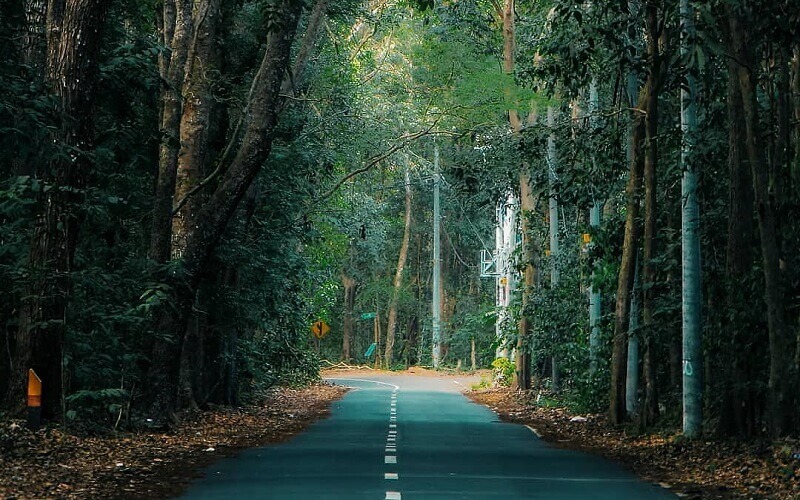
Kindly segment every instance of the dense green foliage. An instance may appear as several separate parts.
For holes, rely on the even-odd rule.
[[[44,15],[45,2],[14,0],[0,5],[0,393],[9,412],[21,410],[21,374],[49,351],[47,384],[62,386],[48,415],[112,426],[207,403],[235,404],[274,384],[314,381],[326,362],[383,363],[392,367],[431,363],[433,149],[442,152],[443,365],[450,367],[496,367],[509,382],[515,367],[511,360],[492,361],[504,349],[530,355],[533,381],[588,411],[610,408],[614,422],[633,418],[641,427],[678,424],[682,399],[682,178],[689,167],[699,172],[704,405],[706,430],[729,434],[791,434],[800,362],[800,153],[800,18],[791,0],[697,0],[689,2],[696,35],[682,25],[677,1],[579,2],[560,0],[359,1],[197,0],[197,9],[175,17],[180,2],[113,0],[108,10],[93,3],[102,27],[96,55],[85,48],[87,76],[70,90],[91,89],[88,105],[78,111],[59,83],[71,77],[67,50],[56,60],[58,21]],[[507,315],[494,308],[499,281],[479,278],[478,254],[495,246],[495,208],[512,193],[523,204],[513,270],[518,286]],[[699,128],[692,136],[681,128],[681,100],[694,77]],[[596,351],[591,345],[588,288],[601,292],[602,314]],[[636,406],[620,413],[615,404],[632,372],[641,373],[642,386],[631,389]],[[393,362],[383,361],[389,315],[396,314]],[[317,342],[308,328],[318,318],[332,326],[329,335]],[[595,202],[602,204],[602,225],[592,228],[588,212]],[[557,206],[556,234],[549,234],[549,197]],[[625,354],[638,341],[642,356],[627,367]],[[363,356],[378,335],[374,358]],[[550,239],[556,236],[560,249],[551,254]]]

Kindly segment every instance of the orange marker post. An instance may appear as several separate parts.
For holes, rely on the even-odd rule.
[[[29,429],[38,430],[41,424],[42,381],[33,369],[29,369],[28,376],[27,403],[28,414],[27,417],[27,425]]]

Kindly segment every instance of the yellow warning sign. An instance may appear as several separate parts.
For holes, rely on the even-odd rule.
[[[330,329],[329,325],[325,322],[320,319],[312,324],[311,329],[312,333],[316,338],[321,339],[329,333]]]

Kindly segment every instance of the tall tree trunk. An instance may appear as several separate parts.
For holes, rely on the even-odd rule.
[[[355,280],[347,276],[343,273],[341,277],[344,290],[344,305],[343,328],[342,361],[350,362],[352,358],[352,348],[354,320],[353,315],[355,303],[356,289],[356,284]]]
[[[548,119],[547,160],[549,195],[549,213],[548,217],[549,225],[549,244],[551,268],[551,289],[555,292],[559,285],[560,280],[559,257],[559,235],[558,194],[556,190],[556,183],[557,179],[556,172],[557,168],[556,131],[555,108],[548,106]],[[561,384],[560,380],[559,345],[558,332],[552,332],[553,339],[551,365],[551,385],[553,391],[559,392]]]
[[[182,81],[182,102],[178,133],[179,141],[179,151],[177,156],[175,188],[170,206],[171,226],[171,259],[180,259],[188,242],[200,202],[198,197],[191,198],[174,213],[172,207],[180,203],[201,180],[208,170],[209,145],[213,99],[211,94],[212,76],[217,65],[215,46],[218,28],[221,16],[220,9],[221,0],[196,0],[192,14],[192,31],[186,55],[185,68],[181,73]]]
[[[630,138],[632,154],[629,164],[629,177],[626,189],[626,220],[623,244],[623,251],[618,280],[612,355],[609,417],[614,424],[620,424],[626,420],[626,375],[628,340],[628,332],[631,292],[634,280],[635,265],[638,243],[638,220],[640,202],[643,164],[642,145],[645,128],[643,106],[650,91],[647,85],[640,94]]]
[[[281,94],[288,95],[294,95],[298,87],[301,85],[304,73],[324,25],[325,23],[329,0],[317,0],[308,18],[305,34],[302,42],[299,47],[291,73],[288,74],[281,87]]]
[[[727,315],[724,325],[727,331],[731,332],[727,345],[728,360],[722,361],[729,368],[722,377],[724,385],[720,419],[720,431],[725,434],[751,434],[759,425],[751,418],[754,413],[755,398],[749,367],[753,365],[751,349],[758,342],[752,332],[753,327],[742,314],[752,306],[739,285],[747,280],[753,261],[753,197],[751,171],[741,147],[747,141],[742,126],[744,120],[741,95],[735,63],[731,57],[728,61],[728,93],[727,97],[729,129],[728,154],[729,187],[728,204],[728,225],[726,259],[726,305],[729,311],[738,313]],[[752,346],[743,350],[742,346]]]
[[[282,0],[275,10],[276,20],[268,36],[264,56],[252,83],[244,116],[244,133],[239,147],[211,197],[197,213],[193,231],[188,239],[183,255],[185,284],[176,286],[173,292],[177,313],[164,312],[160,326],[163,331],[154,348],[150,372],[150,385],[156,392],[154,399],[149,405],[154,419],[172,415],[177,394],[178,370],[182,342],[171,343],[165,338],[177,332],[184,332],[192,296],[202,276],[201,271],[217,244],[245,194],[268,157],[271,150],[274,130],[277,124],[282,99],[279,92],[289,61],[290,53],[303,3],[290,0]],[[157,243],[161,235],[155,223],[152,241]],[[169,238],[167,238],[167,253],[150,256],[165,258],[169,256]],[[159,244],[151,244],[151,249],[163,250]],[[169,196],[169,213],[171,217],[172,192]],[[171,224],[166,223],[166,231],[171,233]]]
[[[536,270],[534,265],[535,259],[534,243],[531,237],[532,232],[531,223],[535,218],[535,203],[530,183],[530,175],[524,171],[519,174],[520,196],[520,211],[524,266],[523,276],[521,305],[522,309],[520,316],[519,333],[516,350],[514,386],[521,390],[527,390],[531,388],[531,357],[530,352],[531,346],[527,344],[530,337],[531,327],[530,320],[526,314],[526,310],[535,284]],[[526,164],[522,170],[528,169]]]
[[[729,6],[727,10],[733,53],[742,100],[747,154],[752,174],[764,277],[770,352],[770,365],[768,389],[770,412],[769,428],[773,436],[781,436],[790,433],[795,423],[794,414],[795,380],[793,360],[796,339],[787,322],[787,301],[785,296],[778,235],[778,226],[774,207],[769,194],[769,170],[764,157],[764,149],[760,136],[757,96],[757,78],[747,30],[744,19]]]
[[[101,0],[52,0],[49,6],[47,24],[48,43],[45,77],[56,99],[59,124],[53,133],[52,142],[63,149],[38,175],[43,185],[50,187],[42,196],[40,208],[36,218],[29,256],[29,276],[20,312],[8,399],[10,408],[17,410],[23,408],[28,368],[33,368],[43,381],[42,412],[47,419],[61,414],[63,390],[62,360],[71,282],[70,276],[78,238],[81,208],[92,162],[89,156],[93,145],[94,126],[92,112],[99,62],[100,41],[108,4]]]
[[[412,218],[412,194],[410,180],[409,162],[407,156],[404,161],[405,197],[405,206],[404,231],[395,275],[393,285],[393,293],[388,315],[386,341],[384,361],[386,367],[390,369],[393,359],[393,348],[394,350],[399,295],[402,285],[403,273],[407,260],[409,247]]]
[[[689,68],[686,75],[686,86],[681,88],[682,166],[682,319],[683,343],[683,430],[685,437],[697,437],[702,431],[703,384],[702,319],[701,313],[702,299],[700,249],[700,216],[697,192],[699,173],[699,168],[694,151],[697,134],[696,86],[693,68]],[[680,15],[683,27],[681,35],[681,51],[684,56],[688,55],[692,49],[695,36],[694,11],[690,6],[689,0],[681,0]]]
[[[602,305],[602,297],[596,282],[596,271],[600,263],[595,261],[592,268],[589,291],[589,323],[590,333],[589,337],[590,369],[592,373],[596,371],[600,348]],[[598,111],[599,105],[598,82],[595,76],[591,82],[589,92],[589,120],[590,132],[593,136],[599,132],[598,125]],[[600,232],[601,218],[603,202],[594,192],[590,210],[589,223],[593,232]],[[592,159],[593,167],[597,168],[598,158],[593,155]]]
[[[656,267],[655,269],[657,222],[657,202],[656,179],[658,164],[658,147],[657,143],[660,89],[662,76],[662,57],[659,47],[660,34],[658,8],[654,3],[647,2],[646,6],[647,40],[648,47],[650,92],[645,103],[646,108],[645,125],[644,195],[644,223],[642,293],[642,308],[643,326],[642,337],[644,345],[643,371],[645,386],[644,402],[640,416],[642,425],[646,427],[654,423],[658,416],[658,393],[655,362],[655,322],[654,317],[656,286]]]
[[[181,94],[183,88],[189,49],[194,31],[192,9],[193,0],[164,0],[162,10],[158,20],[161,41],[165,47],[169,47],[169,57],[163,54],[159,58],[160,77],[165,87],[162,91],[159,156],[158,174],[154,198],[153,217],[150,240],[149,259],[156,264],[163,264],[169,260],[171,252],[172,224],[172,203],[175,192],[180,144],[180,129],[183,100]]]
[[[639,403],[638,399],[639,391],[639,371],[640,357],[639,353],[641,284],[640,259],[637,253],[634,274],[634,281],[631,293],[630,302],[628,340],[627,366],[626,377],[626,410],[629,416],[633,417],[638,416],[639,408]]]

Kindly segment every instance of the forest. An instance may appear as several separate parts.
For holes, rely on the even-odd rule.
[[[679,428],[685,436],[796,436],[800,429],[800,11],[793,0],[3,0],[0,14],[0,412],[10,416],[23,415],[29,368],[42,379],[42,413],[46,420],[99,428],[169,426],[185,410],[242,403],[269,386],[316,381],[321,367],[343,363],[400,369],[415,365],[464,370],[496,367],[520,391],[534,388],[588,412],[606,412],[612,422],[645,429]],[[481,254],[497,254],[498,213],[514,210],[515,241],[506,267],[481,278]],[[323,320],[331,331],[317,340],[310,327]]]

